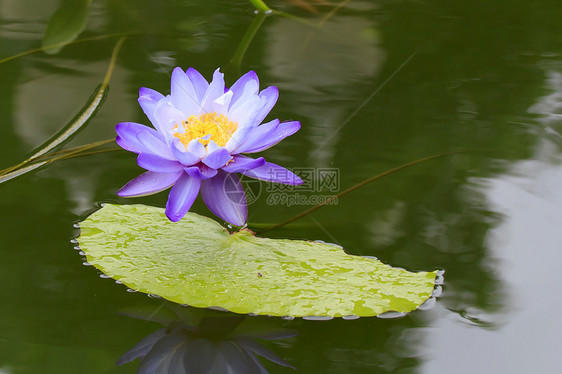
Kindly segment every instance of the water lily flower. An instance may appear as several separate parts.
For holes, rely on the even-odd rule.
[[[302,184],[302,180],[290,171],[261,157],[255,159],[241,154],[260,152],[269,148],[300,129],[300,123],[296,121],[281,122],[277,119],[261,124],[278,99],[278,89],[272,85],[259,92],[259,81],[255,72],[251,71],[242,76],[229,89],[225,87],[223,74],[217,68],[210,83],[192,67],[185,71],[178,67],[173,70],[171,81],[171,94],[166,96],[148,88],[140,88],[138,102],[155,129],[133,122],[119,123],[116,127],[117,136],[116,142],[124,149],[138,154],[137,164],[148,171],[129,182],[116,193],[120,196],[131,197],[153,194],[172,187],[167,201],[165,213],[171,221],[177,222],[189,211],[200,190],[203,201],[215,215],[237,226],[245,225],[247,218],[246,199],[242,185],[236,173],[241,173],[248,177],[291,185]]]

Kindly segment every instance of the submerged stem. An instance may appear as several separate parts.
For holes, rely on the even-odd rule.
[[[230,61],[230,63],[235,69],[239,70],[242,60],[248,48],[255,36],[257,32],[263,23],[267,15],[264,13],[259,13],[253,18],[252,22],[246,31],[243,37],[236,50],[234,55]]]

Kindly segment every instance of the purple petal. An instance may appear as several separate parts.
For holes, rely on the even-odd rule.
[[[236,149],[234,153],[244,153],[248,149],[254,148],[257,143],[263,139],[266,138],[269,133],[274,130],[279,126],[280,120],[276,119],[264,124],[262,124],[252,129],[242,140],[242,144]]]
[[[175,173],[183,170],[184,166],[180,162],[173,160],[169,160],[153,154],[147,153],[141,153],[137,158],[138,165],[147,170],[152,171],[158,173]]]
[[[172,173],[157,173],[149,171],[140,175],[129,182],[117,192],[117,195],[124,197],[140,196],[153,194],[159,192],[168,188],[174,184],[182,174],[182,172]]]
[[[230,120],[237,123],[239,129],[245,127],[249,125],[254,127],[258,125],[262,121],[257,121],[256,117],[259,112],[262,105],[259,97],[254,95],[246,98],[242,103],[234,108],[229,109],[227,115]]]
[[[269,113],[277,101],[279,94],[278,88],[274,86],[270,86],[260,92],[259,96],[262,104],[260,109],[256,116],[256,122],[261,123]]]
[[[242,153],[237,149],[243,145],[249,135],[257,127],[253,126],[245,126],[237,129],[232,135],[225,145],[225,148],[231,153]]]
[[[188,151],[193,154],[200,159],[204,158],[206,156],[207,152],[204,145],[198,140],[200,139],[193,139],[188,143],[187,148]]]
[[[241,77],[232,85],[230,89],[233,93],[233,96],[231,102],[233,107],[240,105],[246,98],[252,95],[257,95],[259,88],[259,80],[256,73],[254,71],[250,71]]]
[[[184,113],[188,117],[199,112],[200,104],[196,93],[192,83],[182,69],[177,67],[172,71],[171,86],[171,99],[174,106]]]
[[[263,166],[250,170],[246,171],[242,171],[242,174],[246,175],[246,176],[262,180],[291,185],[298,185],[303,183],[303,180],[290,171],[280,166],[270,162],[266,162]]]
[[[262,122],[275,104],[278,97],[278,92],[277,88],[272,86],[265,89],[261,92],[259,96],[254,95],[246,98],[243,103],[239,106],[234,107],[229,110],[228,115],[229,119],[238,123],[238,128],[239,130],[248,126],[254,128]],[[243,139],[238,140],[242,141]]]
[[[217,169],[227,164],[232,158],[230,154],[226,149],[221,147],[213,151],[206,156],[202,161],[206,165],[210,167],[210,168]]]
[[[148,147],[143,144],[136,136],[138,132],[143,131],[154,131],[152,132],[157,133],[155,130],[143,125],[137,123],[131,122],[124,122],[116,124],[116,131],[118,135],[116,139],[117,144],[124,149],[135,153],[148,152],[150,151]]]
[[[142,98],[156,102],[163,98],[165,96],[160,93],[159,92],[149,88],[143,87],[142,86],[139,90],[139,99]]]
[[[224,75],[220,71],[220,69],[216,69],[213,75],[213,79],[209,86],[201,103],[200,112],[208,112],[212,110],[212,102],[225,93]]]
[[[261,166],[265,165],[265,158],[261,157],[257,159],[253,159],[245,156],[235,155],[237,156],[233,156],[233,161],[229,163],[221,169],[229,173],[235,173],[254,169]]]
[[[212,111],[218,113],[227,113],[233,94],[230,90],[212,102]]]
[[[216,143],[215,141],[211,139],[207,145],[206,148],[207,154],[211,153],[219,149],[220,148]],[[211,134],[209,134],[204,137],[201,139],[209,140],[211,136]]]
[[[185,115],[172,104],[169,98],[165,98],[159,101],[155,109],[155,113],[156,123],[158,131],[164,135],[165,137],[169,137],[172,130],[173,126],[177,125],[181,125],[183,120],[188,119]]]
[[[258,126],[252,133],[248,135],[246,142],[241,147],[236,150],[236,153],[251,153],[260,152],[273,146],[281,141],[285,138],[297,132],[300,128],[300,123],[297,121],[286,122],[282,123],[277,126],[270,125],[273,121],[266,124]]]
[[[196,198],[202,182],[199,179],[191,177],[185,173],[182,173],[181,177],[177,181],[171,191],[166,205],[165,214],[171,221],[176,222],[183,218],[190,208]]]
[[[204,165],[197,165],[199,166],[194,166],[183,169],[188,173],[186,174],[190,175],[192,177],[203,180],[204,179],[208,179],[213,177],[217,174],[217,170],[215,169],[210,168]]]
[[[145,129],[138,131],[136,135],[138,140],[152,153],[167,159],[176,160],[170,149],[161,135],[157,132],[151,129],[147,129],[153,131],[148,131]]]
[[[219,170],[217,174],[214,178],[203,180],[201,186],[201,194],[204,201],[208,208],[216,215],[226,221],[234,225],[241,226],[245,224],[247,219],[247,210],[245,193],[241,184],[236,174],[229,173]]]
[[[176,138],[172,144],[172,152],[175,158],[181,163],[185,166],[190,166],[199,162],[200,158],[190,152],[186,150],[186,148],[180,140]]]
[[[144,87],[139,90],[139,96],[138,100],[139,104],[143,110],[143,111],[152,124],[156,127],[156,120],[154,116],[154,112],[156,105],[164,96],[158,92],[154,90]]]
[[[200,103],[203,99],[206,91],[209,86],[209,84],[205,78],[196,70],[190,67],[186,72],[187,77],[189,78],[193,85],[195,91],[197,95],[198,100]]]

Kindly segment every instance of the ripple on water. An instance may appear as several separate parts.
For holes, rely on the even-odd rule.
[[[218,306],[210,306],[205,309],[207,309],[217,311],[224,312],[228,312],[230,311],[226,309]]]
[[[438,270],[436,276],[435,281],[435,285],[438,286],[442,285],[444,282],[444,276],[445,270]]]
[[[375,316],[382,319],[392,319],[401,318],[407,315],[406,314],[406,313],[394,311],[388,311]]]
[[[436,304],[436,298],[432,296],[423,303],[417,308],[420,310],[429,310],[434,308]]]
[[[442,287],[440,286],[436,286],[433,291],[432,293],[432,297],[440,297],[442,293]]]
[[[325,321],[333,319],[335,317],[327,316],[305,316],[304,315],[303,320],[320,321]]]

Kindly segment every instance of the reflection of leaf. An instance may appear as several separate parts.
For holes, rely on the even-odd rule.
[[[135,290],[158,295],[175,302],[200,307],[218,306],[234,312],[281,316],[374,316],[387,311],[408,312],[415,309],[432,295],[436,272],[413,273],[388,266],[374,259],[348,255],[339,247],[322,243],[307,241],[257,238],[248,229],[232,234],[211,219],[190,213],[178,223],[172,223],[165,217],[163,209],[139,205],[112,205],[108,204],[80,223],[81,233],[78,241],[90,264]]]
[[[63,0],[62,4],[53,15],[50,20],[42,41],[42,46],[45,53],[52,54],[58,53],[63,47],[63,45],[52,47],[48,46],[69,42],[77,38],[80,33],[84,30],[87,24],[91,0]]]

